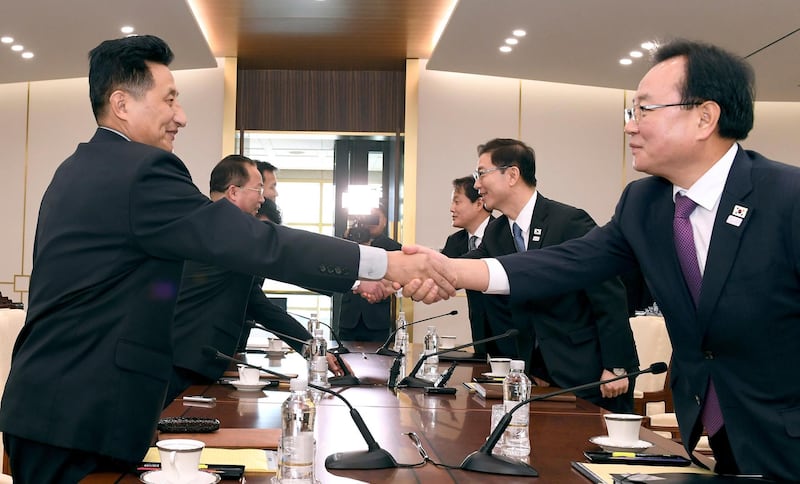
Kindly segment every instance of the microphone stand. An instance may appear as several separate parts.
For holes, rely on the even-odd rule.
[[[328,378],[328,382],[334,386],[348,386],[359,385],[360,381],[349,369],[339,354],[334,351],[330,350],[328,352],[332,354],[336,360],[343,373],[341,376],[335,376]],[[252,327],[266,331],[274,334],[282,339],[286,339],[301,343],[307,347],[310,347],[310,342],[305,342],[299,339],[274,330],[269,329],[257,322],[252,321]]]
[[[402,353],[389,349],[388,346],[393,337],[399,330],[415,324],[446,316],[450,315],[454,315],[458,314],[458,310],[452,310],[450,312],[426,318],[420,320],[405,324],[391,332],[388,338],[383,344],[375,353],[375,354],[387,356],[391,356],[396,357]]]
[[[389,452],[381,448],[370,432],[359,412],[342,395],[329,389],[308,383],[308,387],[334,396],[342,400],[349,409],[351,418],[368,446],[367,451],[355,451],[331,454],[325,459],[325,465],[327,469],[349,470],[354,469],[375,469],[394,468],[398,467],[397,462]],[[284,380],[291,380],[288,376],[260,366],[251,364],[243,360],[231,357],[210,346],[203,346],[202,351],[203,355],[209,358],[223,359],[263,371]]]
[[[433,356],[437,356],[478,344],[482,344],[488,342],[520,334],[517,329],[510,329],[503,334],[471,342],[461,345],[421,356],[411,371],[408,376],[404,377],[397,385],[399,387],[423,388],[432,386],[432,381],[421,378],[415,376],[426,359]]]
[[[463,470],[495,474],[536,477],[539,475],[537,471],[526,463],[519,460],[491,454],[493,449],[511,422],[512,414],[518,409],[532,402],[545,399],[566,393],[575,392],[595,387],[612,382],[646,373],[660,374],[668,370],[665,362],[656,362],[646,369],[633,372],[606,380],[593,382],[532,397],[518,403],[503,416],[480,449],[467,456],[462,463],[459,468]]]

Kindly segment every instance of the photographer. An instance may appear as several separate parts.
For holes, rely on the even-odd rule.
[[[372,304],[357,294],[349,292],[343,295],[341,303],[341,311],[339,317],[339,334],[341,339],[345,341],[385,341],[393,327],[393,320],[391,312],[391,299],[387,298]],[[381,248],[390,251],[401,250],[401,245],[386,235],[387,216],[385,209],[382,204],[379,208],[374,208],[369,216],[358,216],[344,234],[345,238],[361,244]]]

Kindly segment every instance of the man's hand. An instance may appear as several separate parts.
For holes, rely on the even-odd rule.
[[[624,394],[628,391],[629,383],[628,377],[614,382],[604,384],[600,387],[602,396],[605,398],[613,398]],[[610,379],[616,377],[612,371],[604,370],[601,375],[600,380]]]
[[[326,356],[329,371],[331,371],[334,376],[342,376],[345,374],[334,355],[330,353],[327,353]],[[352,375],[352,370],[346,360],[342,359],[347,368]]]
[[[396,291],[393,285],[390,281],[384,279],[380,281],[361,281],[356,289],[352,292],[360,295],[370,303],[375,303],[384,300]]]
[[[387,252],[388,264],[386,279],[390,280],[403,286],[411,283],[411,290],[404,289],[404,296],[410,296],[416,301],[422,301],[429,304],[455,295],[455,287],[456,279],[449,267],[449,259],[440,253],[425,247],[413,245],[403,246],[402,252],[398,251]]]

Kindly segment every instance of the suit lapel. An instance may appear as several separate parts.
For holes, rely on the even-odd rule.
[[[698,318],[702,321],[708,321],[730,272],[740,245],[741,239],[753,214],[754,208],[745,201],[747,196],[752,190],[752,182],[751,175],[752,163],[740,145],[727,179],[718,208],[715,220],[705,268],[698,310]]]
[[[500,253],[501,254],[512,254],[517,252],[513,239],[509,223],[509,219],[504,214],[493,223],[498,224],[499,232],[499,236],[497,241]]]
[[[539,192],[532,215],[528,233],[527,250],[541,249],[547,227],[546,223],[549,211],[549,199],[545,198]]]

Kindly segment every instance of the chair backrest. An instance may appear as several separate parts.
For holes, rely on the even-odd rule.
[[[0,309],[0,399],[2,399],[4,388],[10,371],[12,350],[19,333],[24,324],[26,311],[18,309]],[[0,472],[2,472],[2,462],[3,450],[2,435],[0,432]],[[0,476],[0,483],[3,483],[3,476]]]
[[[631,326],[639,358],[641,368],[645,368],[656,362],[662,361],[669,364],[672,352],[672,348],[663,318],[659,316],[638,316],[630,319]],[[664,389],[666,382],[666,373],[657,375],[647,374],[638,376],[635,385],[635,391],[650,392]]]

